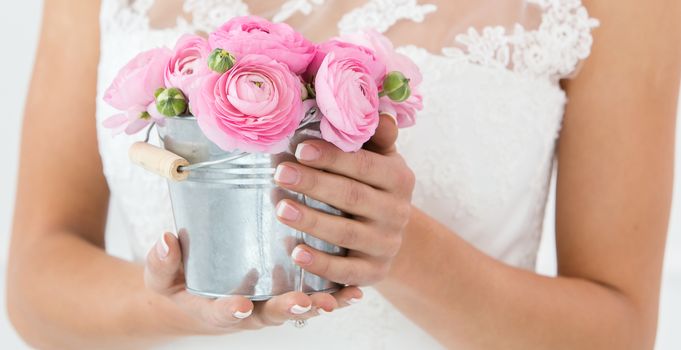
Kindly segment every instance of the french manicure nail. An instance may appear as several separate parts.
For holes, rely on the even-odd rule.
[[[295,247],[292,252],[291,256],[295,262],[301,265],[308,265],[312,262],[313,258],[312,254],[307,251],[306,250],[299,247]]]
[[[352,298],[348,300],[347,299],[347,303],[351,305],[353,305],[358,303],[362,300],[359,298]]]
[[[316,160],[320,157],[321,153],[318,148],[309,144],[301,143],[297,145],[295,153],[295,157],[300,160],[305,161],[312,161]]]
[[[300,213],[298,209],[284,201],[281,201],[277,206],[276,215],[286,220],[291,221],[296,221],[300,218]]]
[[[310,311],[312,307],[312,305],[306,306],[306,307],[298,305],[295,305],[290,308],[290,311],[292,314],[299,315],[306,313]]]
[[[317,311],[319,314],[320,315],[324,315],[329,314],[333,311],[326,311],[326,310],[322,308],[318,308]]]
[[[254,309],[251,309],[245,312],[238,311],[238,310],[233,313],[233,316],[238,319],[244,319],[248,317],[252,314],[253,310]]]
[[[167,257],[169,252],[169,247],[165,240],[166,234],[164,233],[156,244],[156,248],[157,254],[159,258],[163,259]]]
[[[289,166],[283,165],[279,165],[276,170],[274,175],[274,179],[278,182],[285,184],[292,185],[296,184],[299,180],[300,176],[299,171]]]

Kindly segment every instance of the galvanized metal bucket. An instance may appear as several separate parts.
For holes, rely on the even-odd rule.
[[[211,297],[239,295],[255,300],[264,300],[291,291],[301,291],[307,293],[337,291],[339,285],[307,272],[294,264],[290,255],[296,245],[303,243],[322,251],[337,255],[345,255],[345,250],[282,224],[276,218],[275,207],[280,199],[289,198],[316,209],[337,215],[343,215],[337,209],[302,195],[277,187],[273,181],[274,168],[283,161],[296,161],[291,151],[275,155],[230,153],[222,150],[204,136],[193,117],[167,118],[165,126],[157,128],[164,148],[186,159],[192,164],[229,159],[233,160],[192,169],[185,181],[168,181],[175,222],[182,249],[187,290],[194,294]],[[310,134],[302,130],[295,135],[291,148]]]

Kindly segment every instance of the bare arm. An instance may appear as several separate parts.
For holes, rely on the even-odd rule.
[[[184,288],[180,247],[174,235],[163,235],[169,250],[164,252],[160,243],[149,254],[146,267],[117,259],[104,252],[104,231],[109,193],[102,171],[96,138],[95,109],[97,66],[99,55],[99,1],[47,0],[44,4],[42,32],[25,113],[21,150],[21,160],[8,275],[8,309],[12,323],[25,340],[38,348],[136,348],[176,336],[204,334],[221,334],[282,324],[290,318],[308,318],[316,315],[317,307],[330,311],[345,304],[348,299],[362,296],[357,288],[346,288],[333,295],[321,293],[309,296],[299,292],[293,292],[255,304],[243,297],[234,297],[212,300],[190,295]],[[310,310],[300,315],[300,308]]]
[[[107,256],[103,251],[104,231],[109,193],[102,171],[96,139],[95,112],[96,72],[99,52],[98,1],[45,1],[45,13],[40,42],[26,107],[21,147],[21,158],[8,278],[8,308],[12,322],[25,339],[37,347],[73,348],[91,342],[130,338],[143,333],[171,333],[170,327],[157,314],[165,308],[157,306],[168,302],[143,288],[142,267]],[[166,317],[177,317],[170,312]]]
[[[415,212],[407,230],[405,241],[390,277],[378,288],[397,306],[446,345],[467,348],[542,349],[653,349],[655,336],[660,279],[672,186],[675,119],[681,64],[681,4],[677,1],[656,1],[644,3],[633,1],[588,1],[590,11],[603,24],[595,33],[595,49],[577,79],[566,83],[569,100],[558,149],[559,161],[556,222],[559,277],[550,279],[506,266],[485,256],[421,212]]]
[[[299,216],[279,219],[290,226],[351,249],[348,258],[333,257],[302,245],[305,254],[294,260],[307,270],[338,282],[365,285],[381,281],[376,286],[390,301],[449,348],[480,349],[652,349],[654,345],[661,269],[672,187],[675,116],[681,66],[681,3],[674,0],[661,0],[644,3],[632,0],[593,0],[588,3],[591,14],[602,21],[596,33],[594,50],[579,76],[565,85],[569,99],[558,148],[557,237],[559,277],[551,278],[508,266],[483,254],[447,228],[418,210],[405,210],[404,204],[412,190],[412,176],[393,148],[377,147],[349,155],[324,142],[308,141],[297,157],[305,166],[295,165],[296,180],[283,186],[331,204],[354,215],[351,219],[332,218],[298,205]],[[390,133],[389,123],[383,123],[378,129]],[[306,154],[307,144],[316,150]]]

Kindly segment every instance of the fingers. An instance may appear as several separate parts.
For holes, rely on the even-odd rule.
[[[289,190],[307,195],[314,199],[328,204],[342,211],[372,219],[373,214],[391,212],[390,208],[392,199],[388,194],[375,189],[370,186],[343,176],[325,172],[298,164],[290,163],[282,163],[277,168],[274,178],[278,185]]]
[[[267,301],[255,303],[255,310],[253,316],[243,322],[240,326],[247,329],[256,329],[269,326],[277,326],[293,319],[308,319],[323,313],[328,313],[340,308],[350,305],[362,298],[362,292],[356,287],[346,287],[333,294],[325,293],[315,293],[308,296],[301,292],[290,292],[273,298]]]
[[[235,327],[251,316],[254,310],[254,305],[251,301],[244,297],[238,296],[234,296],[215,299],[209,299],[204,297],[193,295],[184,291],[171,296],[171,299],[185,312],[201,322],[213,328],[217,333]]]
[[[251,316],[254,310],[254,303],[245,297],[235,296],[232,297],[220,298],[213,301],[213,309],[221,316],[217,316],[221,318],[230,325],[238,322]],[[226,313],[228,317],[224,317]]]
[[[363,293],[360,288],[353,286],[348,286],[333,294],[333,295],[336,300],[339,309],[355,304],[361,301],[363,297]]]
[[[305,232],[325,241],[345,248],[362,252],[372,256],[391,257],[396,255],[401,245],[401,236],[396,234],[392,240],[390,234],[381,232],[359,221],[335,215],[324,213],[291,200],[282,200],[277,206],[276,214],[283,223],[299,231]]]
[[[370,284],[381,279],[387,274],[386,265],[382,264],[373,264],[370,259],[362,258],[355,256],[349,256],[345,257],[332,255],[322,252],[305,245],[298,245],[291,254],[294,262],[309,272],[332,281],[343,284],[361,286]]]
[[[169,233],[164,233],[159,240],[149,252],[147,256],[144,275],[145,284],[151,290],[164,295],[169,295],[184,289],[184,284],[182,271],[181,252],[179,242],[175,236]]]
[[[363,149],[356,152],[346,153],[329,143],[321,140],[309,140],[297,145],[295,156],[300,162],[311,167],[324,170],[351,178],[377,188],[388,190],[399,187],[408,169],[397,162],[404,162],[398,157],[389,157]],[[400,172],[394,170],[401,170],[404,174]]]
[[[166,296],[188,315],[200,322],[209,333],[221,334],[234,328],[243,329],[257,329],[265,326],[280,325],[291,319],[306,319],[318,315],[319,309],[328,312],[351,303],[350,299],[361,296],[361,292],[355,287],[346,288],[332,295],[327,293],[316,293],[309,296],[301,292],[290,292],[273,298],[267,301],[255,303],[242,296],[234,296],[215,299],[211,299],[189,293],[185,289],[181,260],[181,250],[178,239],[170,233],[165,233],[148,253],[145,271],[145,284],[152,290]]]
[[[395,143],[399,133],[396,119],[388,114],[380,114],[379,124],[373,136],[367,144],[365,144],[365,149],[381,154],[388,154],[396,152],[396,148]]]
[[[266,301],[255,304],[254,317],[252,321],[257,323],[256,327],[273,326],[280,325],[291,319],[305,319],[314,316],[313,309],[313,301],[311,297],[301,292],[290,292],[272,298]]]
[[[310,296],[313,306],[313,310],[320,312],[324,312],[328,313],[338,308],[338,303],[336,298],[330,294],[326,293],[315,293]]]
[[[154,292],[167,296],[184,312],[216,332],[220,333],[234,326],[251,315],[254,308],[253,303],[246,298],[237,296],[215,299],[210,299],[188,293],[185,289],[184,278],[182,271],[181,252],[179,242],[175,236],[169,233],[165,233],[148,253],[144,276],[146,286]]]

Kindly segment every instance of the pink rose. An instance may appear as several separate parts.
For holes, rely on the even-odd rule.
[[[284,64],[264,55],[251,54],[242,56],[230,70],[222,74],[212,74],[207,76],[194,98],[194,111],[200,127],[205,135],[221,148],[227,151],[240,150],[246,152],[280,153],[287,148],[289,139],[298,127],[302,118],[301,84],[299,78]]]
[[[399,128],[406,128],[414,125],[416,121],[416,113],[423,109],[423,99],[421,94],[417,87],[411,89],[411,96],[406,101],[400,102],[395,102],[386,96],[380,97],[380,102],[379,109],[381,113],[384,113],[394,117]]]
[[[306,39],[287,24],[283,23],[272,23],[262,18],[251,16],[234,18],[209,35],[209,42],[212,49],[221,48],[226,50],[239,59],[248,54],[262,54],[287,65],[293,73],[300,74],[305,71],[309,63],[314,56],[316,50],[315,45]]]
[[[151,102],[147,107],[134,107],[122,113],[111,116],[103,121],[103,126],[112,130],[114,135],[124,132],[129,135],[137,133],[153,122],[155,122],[160,125],[164,125],[165,121],[164,117],[157,111],[155,102]]]
[[[316,98],[319,109],[323,116],[321,121],[320,128],[323,139],[332,143],[345,152],[358,151],[373,135],[378,125],[379,119],[378,109],[379,105],[378,89],[375,74],[366,66],[367,56],[356,50],[339,49],[330,51],[320,64],[315,79]]]
[[[362,60],[364,65],[372,77],[375,81],[377,86],[381,86],[384,77],[386,73],[386,68],[384,61],[380,60],[370,48],[343,41],[336,39],[332,39],[317,46],[317,52],[310,63],[306,75],[313,78],[317,73],[322,62],[329,52],[335,52],[337,59],[341,56],[352,56]]]
[[[422,97],[419,90],[419,86],[422,81],[422,76],[418,67],[411,59],[404,55],[396,52],[390,40],[375,30],[368,30],[363,32],[349,35],[345,35],[340,39],[354,44],[366,47],[374,51],[376,56],[381,61],[386,63],[387,72],[398,71],[410,80],[411,95],[405,102],[396,102],[385,96],[380,99],[380,111],[396,117],[399,127],[407,127],[412,126],[415,122],[415,113],[423,108]]]
[[[177,42],[172,55],[166,68],[164,77],[166,87],[175,87],[181,90],[186,96],[190,95],[202,77],[209,73],[207,62],[208,57],[211,51],[206,39],[196,35],[184,35]]]
[[[115,108],[122,111],[126,111],[132,108],[143,109],[155,100],[154,93],[158,88],[165,87],[164,80],[164,71],[172,55],[172,51],[166,48],[158,48],[140,53],[121,69],[111,85],[105,92],[103,99],[109,104]]]
[[[164,87],[164,70],[168,63],[172,52],[166,48],[157,48],[139,54],[121,69],[111,85],[105,92],[103,99],[113,107],[124,112],[106,119],[103,123],[105,127],[113,129],[115,133],[124,132],[128,134],[135,134],[153,121],[163,124],[164,119],[156,110],[154,92],[159,88]]]

